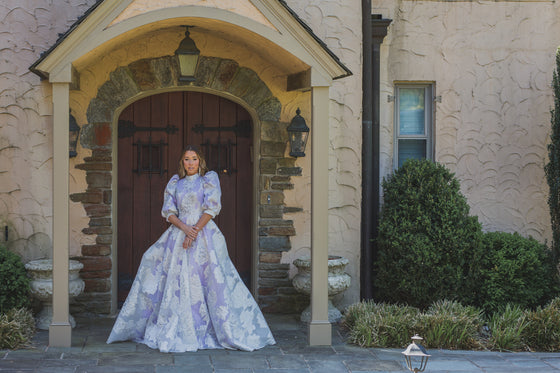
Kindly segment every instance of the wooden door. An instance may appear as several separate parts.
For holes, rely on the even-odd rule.
[[[168,181],[177,171],[179,158],[185,146],[191,144],[198,146],[204,154],[210,169],[218,172],[222,191],[222,210],[215,220],[225,236],[230,257],[246,284],[250,285],[251,259],[252,185],[252,123],[248,112],[236,103],[218,96],[196,92],[172,92],[147,97],[132,104],[123,111],[119,119],[118,143],[118,298],[120,302],[124,301],[135,276],[143,254],[167,228],[168,224],[161,216],[164,189]]]

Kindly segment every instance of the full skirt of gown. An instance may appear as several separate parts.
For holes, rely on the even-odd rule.
[[[229,257],[224,236],[212,219],[201,230],[190,248],[184,249],[182,245],[185,238],[184,232],[172,225],[163,234],[144,254],[139,269],[128,296],[117,318],[107,343],[129,340],[136,341],[163,352],[180,352],[222,348],[251,351],[276,343],[266,321],[253,297],[241,279]]]

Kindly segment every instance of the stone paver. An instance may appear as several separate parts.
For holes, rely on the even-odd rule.
[[[333,346],[308,346],[305,328],[298,322],[295,316],[277,315],[266,315],[278,344],[253,352],[222,350],[209,350],[181,353],[162,353],[135,342],[125,342],[108,345],[105,342],[114,320],[110,319],[78,320],[78,326],[73,332],[72,348],[48,347],[48,332],[42,331],[38,332],[30,348],[13,351],[0,350],[0,373],[181,373],[185,372],[202,373],[332,373],[403,373],[407,372],[401,349],[362,348],[345,343],[344,334],[337,326],[333,327]],[[560,353],[507,353],[503,352],[432,350],[426,373],[545,373],[560,372]]]

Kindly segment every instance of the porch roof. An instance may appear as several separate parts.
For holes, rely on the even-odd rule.
[[[344,65],[340,59],[326,44],[321,38],[314,33],[310,26],[305,23],[298,15],[284,0],[263,0],[266,2],[279,4],[285,11],[285,15],[294,20],[307,35],[312,42],[326,55],[322,57],[329,59],[340,69],[331,79],[338,79],[353,75],[350,69]],[[43,79],[49,79],[49,75],[50,71],[46,71],[42,65],[70,36],[77,31],[80,25],[85,21],[102,5],[109,2],[105,0],[97,0],[95,4],[93,5],[81,16],[63,33],[61,33],[55,43],[48,49],[41,53],[40,57],[31,65],[29,69]],[[132,1],[120,1],[129,3]]]

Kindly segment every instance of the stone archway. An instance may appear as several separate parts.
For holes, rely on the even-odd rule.
[[[87,111],[87,124],[83,126],[80,137],[81,146],[92,150],[92,155],[75,167],[86,171],[87,190],[69,196],[73,202],[81,202],[90,220],[83,233],[96,236],[96,244],[82,246],[82,256],[75,258],[85,264],[81,274],[86,284],[85,292],[77,299],[74,308],[102,314],[111,313],[112,294],[111,289],[113,246],[113,235],[116,230],[116,224],[113,220],[113,161],[112,127],[119,109],[145,94],[172,89],[187,89],[194,87],[226,93],[239,99],[244,106],[256,112],[255,124],[260,124],[260,148],[255,150],[255,159],[258,163],[256,193],[258,193],[256,214],[258,234],[257,251],[256,285],[259,303],[265,312],[294,312],[303,309],[305,299],[294,291],[288,276],[289,264],[280,263],[282,252],[291,249],[289,236],[295,235],[293,221],[284,219],[284,190],[293,188],[290,178],[301,174],[301,168],[295,166],[295,158],[284,157],[287,141],[286,123],[280,122],[281,103],[253,70],[240,66],[233,60],[201,56],[195,82],[186,85],[178,81],[179,67],[175,55],[151,59],[141,59],[110,73],[110,78],[99,89],[96,96],[90,101]]]

